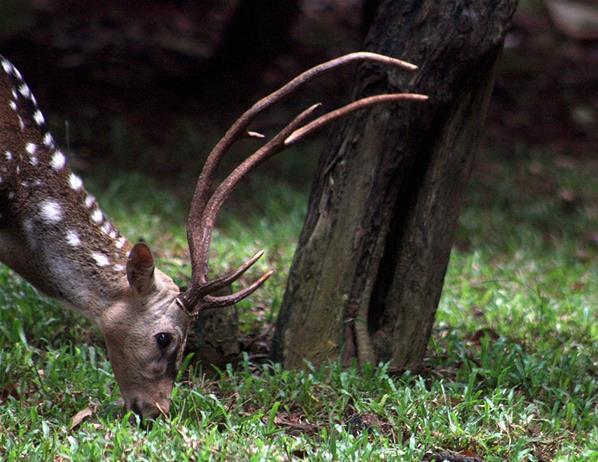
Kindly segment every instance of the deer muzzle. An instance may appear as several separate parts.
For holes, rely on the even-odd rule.
[[[155,401],[145,400],[137,398],[134,398],[126,403],[126,407],[143,419],[154,419],[162,415],[167,415],[171,404],[169,399],[165,398],[161,398]]]

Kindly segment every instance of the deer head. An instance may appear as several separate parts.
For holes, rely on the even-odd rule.
[[[192,270],[190,287],[182,292],[167,275],[157,269],[149,247],[142,243],[131,246],[110,226],[105,229],[101,212],[90,210],[89,196],[81,188],[80,180],[65,170],[64,158],[54,147],[49,134],[44,134],[43,120],[32,97],[25,97],[31,105],[28,118],[12,102],[10,106],[18,115],[21,137],[18,144],[15,140],[16,125],[0,125],[0,145],[4,131],[13,152],[32,144],[31,139],[39,139],[35,155],[42,156],[41,147],[47,148],[47,159],[56,188],[62,188],[60,196],[68,203],[66,213],[58,200],[39,210],[39,204],[25,204],[36,210],[21,217],[15,211],[13,235],[0,235],[0,250],[12,241],[13,251],[0,251],[2,259],[43,291],[66,301],[96,322],[104,336],[110,360],[127,408],[144,417],[154,417],[169,410],[171,390],[182,358],[188,332],[200,312],[232,305],[250,295],[271,276],[271,270],[246,287],[229,295],[215,295],[219,290],[240,278],[264,253],[260,251],[233,272],[208,280],[210,242],[217,216],[226,199],[245,176],[268,158],[299,141],[334,120],[375,104],[405,100],[426,100],[423,95],[405,93],[377,95],[361,99],[328,113],[312,119],[320,104],[308,107],[240,164],[213,190],[214,175],[223,156],[238,139],[245,136],[264,138],[258,133],[247,130],[257,115],[317,76],[355,61],[367,61],[409,70],[417,69],[411,64],[375,53],[360,52],[349,54],[309,69],[258,102],[237,119],[210,153],[197,182],[187,221],[187,232]],[[64,249],[53,249],[51,244],[35,245],[20,244],[10,240],[18,230],[22,231],[21,240],[30,243],[36,226],[49,236],[57,235],[55,247],[64,246],[64,235],[71,250],[84,247],[81,234],[88,233],[90,243],[82,255],[61,256]],[[49,270],[40,275],[27,264],[31,252],[47,263]],[[20,85],[20,77],[9,62],[2,60],[6,73]],[[17,176],[21,173],[10,162],[1,167]],[[106,247],[117,246],[114,261],[110,261]],[[86,228],[89,214],[97,226],[92,230]],[[22,152],[21,161],[24,166],[27,154]],[[0,121],[9,119],[0,112]],[[98,227],[104,231],[95,235]],[[36,214],[36,222],[29,217]]]

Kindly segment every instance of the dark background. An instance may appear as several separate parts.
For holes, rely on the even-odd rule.
[[[0,6],[0,52],[17,65],[35,93],[59,143],[76,153],[75,169],[84,171],[100,164],[152,173],[167,181],[198,171],[202,157],[228,124],[253,101],[311,65],[346,52],[360,50],[376,2],[360,0],[244,1],[227,0],[177,1],[34,0],[26,1],[3,0]],[[500,65],[483,147],[500,160],[518,155],[522,148],[533,149],[574,162],[581,157],[595,156],[598,136],[598,42],[572,38],[555,27],[542,1],[522,1],[506,42],[504,55]],[[328,108],[349,98],[353,71],[347,70],[325,78],[262,118],[257,127],[264,130],[317,100],[326,101]]]

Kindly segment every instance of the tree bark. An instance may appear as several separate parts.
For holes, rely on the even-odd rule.
[[[216,367],[222,369],[230,362],[238,360],[240,352],[240,334],[237,308],[234,306],[228,308],[205,311],[200,314],[190,334],[187,344],[187,350],[195,353],[195,360],[206,367],[206,371],[209,371],[211,367]]]
[[[393,369],[417,369],[422,361],[430,335],[447,265],[464,189],[481,135],[492,87],[495,64],[500,53],[506,31],[516,7],[516,0],[387,0],[382,3],[366,40],[367,49],[410,61],[421,67],[415,74],[399,73],[373,65],[363,66],[360,70],[354,93],[356,97],[381,92],[409,91],[427,94],[430,98],[428,102],[379,107],[354,117],[333,133],[320,160],[318,176],[313,184],[306,220],[292,266],[273,344],[273,357],[288,367],[301,367],[306,359],[315,364],[341,359],[345,365],[357,360],[359,364],[388,361]]]
[[[214,366],[220,369],[224,368],[227,363],[237,360],[240,353],[240,334],[238,312],[235,304],[229,307],[203,311],[199,315],[190,333],[187,343],[187,351],[195,353],[195,360],[205,367],[207,372]],[[216,295],[228,295],[233,292],[230,286],[220,291]]]

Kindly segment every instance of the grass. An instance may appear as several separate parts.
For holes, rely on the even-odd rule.
[[[226,367],[217,378],[206,378],[190,362],[176,386],[171,417],[144,428],[132,423],[117,402],[119,395],[100,337],[81,316],[64,310],[38,293],[4,267],[0,274],[0,460],[299,460],[420,460],[428,452],[447,450],[479,456],[488,461],[598,461],[597,377],[598,327],[596,316],[598,277],[596,231],[598,220],[598,171],[595,161],[563,159],[523,152],[508,162],[497,163],[483,158],[470,187],[447,277],[424,375],[394,375],[384,366],[344,370],[335,365],[290,372],[272,364],[253,364],[246,356],[238,368]],[[264,247],[268,258],[255,272],[271,267],[279,270],[268,285],[243,305],[243,329],[248,334],[275,318],[271,310],[260,321],[251,316],[253,305],[280,306],[286,274],[302,222],[307,193],[262,175],[237,194],[214,239],[217,272]],[[188,273],[183,223],[184,201],[145,177],[130,174],[90,183],[104,207],[130,238],[142,237],[159,249],[160,264],[182,281]],[[71,430],[71,417],[88,406],[93,415]]]

